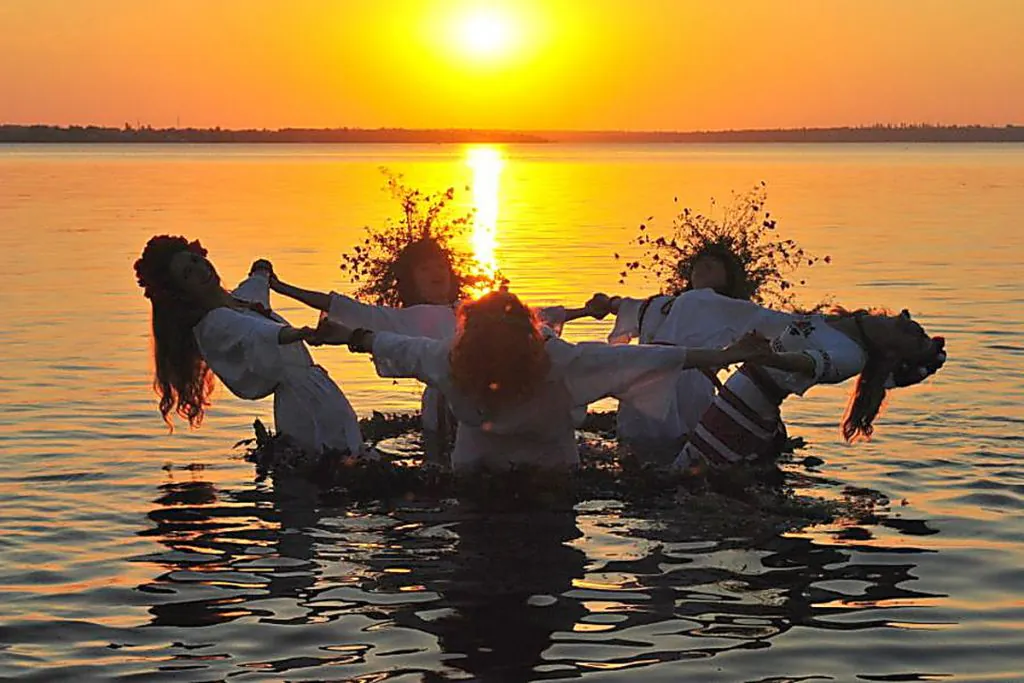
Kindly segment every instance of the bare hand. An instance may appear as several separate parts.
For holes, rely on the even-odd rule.
[[[272,264],[269,260],[260,258],[254,261],[250,268],[250,275],[260,272],[265,272],[268,276],[271,282],[272,283],[276,282],[277,278]]]
[[[773,355],[769,339],[755,330],[748,333],[728,346],[725,350],[736,362],[742,361],[757,362],[762,361]]]
[[[310,342],[316,333],[315,329],[308,327],[303,327],[299,328],[287,326],[282,326],[278,334],[278,344],[290,344],[300,342]]]
[[[335,322],[326,317],[322,317],[309,342],[312,346],[329,345],[343,345],[348,343],[351,337],[352,329],[340,323]]]
[[[603,293],[595,293],[586,303],[584,307],[586,313],[596,319],[600,320],[607,316],[611,311],[610,297]]]

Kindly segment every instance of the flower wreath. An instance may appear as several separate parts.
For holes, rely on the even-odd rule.
[[[777,307],[795,307],[794,287],[805,284],[805,279],[791,279],[794,272],[800,268],[813,266],[820,262],[831,263],[831,256],[818,257],[810,254],[793,240],[778,238],[776,221],[764,207],[767,197],[766,184],[762,182],[744,194],[733,194],[733,203],[725,206],[719,218],[694,212],[686,207],[674,217],[670,236],[653,236],[646,223],[639,226],[639,235],[630,242],[643,248],[643,255],[638,259],[626,262],[620,273],[620,285],[624,283],[630,272],[637,271],[661,284],[662,293],[674,296],[688,289],[690,273],[697,260],[703,256],[717,256],[726,260],[734,260],[743,274],[736,273],[740,282],[733,282],[730,295]]]

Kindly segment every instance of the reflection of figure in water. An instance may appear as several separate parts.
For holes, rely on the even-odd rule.
[[[315,525],[319,519],[314,495],[303,487],[313,486],[301,481],[287,481],[272,492],[254,489],[233,493],[220,492],[211,482],[193,480],[164,484],[148,517],[156,526],[139,534],[166,545],[170,553],[147,558],[168,570],[152,583],[139,587],[145,593],[173,595],[171,599],[159,599],[150,609],[154,625],[183,627],[210,626],[261,613],[248,603],[272,597],[299,598],[316,583],[314,540],[305,530]],[[265,566],[246,583],[244,576],[265,556],[262,550],[273,549],[271,555],[289,560],[285,566]],[[177,572],[190,572],[185,578],[175,577]]]
[[[871,562],[871,555],[856,555],[848,547],[818,543],[814,538],[780,535],[768,523],[761,529],[747,521],[717,515],[711,520],[688,517],[660,518],[658,526],[643,524],[626,532],[629,537],[642,537],[653,545],[636,560],[611,560],[600,565],[596,571],[615,575],[636,586],[631,592],[645,599],[632,601],[617,596],[608,600],[627,603],[616,609],[603,606],[602,613],[619,615],[614,631],[604,631],[601,638],[617,642],[615,649],[595,647],[589,660],[607,667],[624,668],[670,662],[692,662],[697,670],[707,666],[706,657],[724,655],[730,651],[767,647],[771,641],[796,627],[830,630],[855,630],[891,627],[891,621],[904,621],[884,614],[888,602],[898,607],[938,597],[906,586],[916,580],[911,548],[901,545],[899,551],[908,558],[903,562]],[[923,524],[900,527],[907,534],[936,533]],[[853,610],[871,610],[876,619],[861,613],[857,619],[849,618]],[[653,626],[670,638],[650,640]],[[871,550],[886,550],[876,544]],[[624,527],[633,526],[624,518]]]
[[[554,632],[572,632],[575,623],[587,612],[580,602],[562,594],[572,589],[574,580],[583,577],[586,558],[582,551],[567,544],[581,535],[572,512],[473,516],[449,527],[458,534],[454,556],[444,562],[451,572],[440,577],[437,587],[446,614],[428,621],[406,614],[398,622],[436,635],[447,663],[475,676],[475,680],[513,681],[528,680],[534,676],[534,668],[544,663],[543,653],[551,647]]]
[[[572,513],[553,513],[514,517],[477,518],[458,524],[457,570],[444,596],[456,613],[435,623],[443,651],[464,655],[453,663],[471,673],[495,680],[524,680],[530,677],[531,670],[542,662],[541,655],[551,644],[552,634],[557,631],[570,631],[585,609],[576,600],[560,595],[572,588],[572,580],[583,576],[586,557],[583,552],[565,544],[580,535]],[[542,596],[544,601],[530,600],[534,596]]]
[[[875,562],[872,554],[855,552],[859,543],[871,541],[871,551],[887,551],[868,527],[835,528],[833,544],[821,543],[824,531],[802,536],[778,535],[778,520],[754,525],[749,517],[713,515],[711,521],[677,511],[619,520],[624,536],[611,545],[620,551],[630,538],[643,538],[638,559],[600,561],[602,541],[590,552],[577,527],[576,512],[451,517],[451,512],[405,510],[385,516],[339,515],[325,526],[307,491],[221,491],[204,481],[165,484],[150,517],[156,527],[142,534],[167,546],[169,552],[145,557],[164,572],[138,589],[152,605],[153,625],[180,628],[204,626],[203,641],[217,642],[230,670],[238,665],[235,655],[252,656],[251,630],[233,623],[236,619],[309,627],[323,635],[323,622],[338,619],[343,631],[350,616],[360,630],[337,651],[324,650],[319,635],[269,647],[260,666],[273,671],[343,664],[362,674],[403,666],[397,653],[379,659],[372,652],[388,650],[388,632],[364,628],[366,622],[413,630],[436,638],[444,663],[432,659],[424,680],[439,680],[456,667],[479,680],[529,680],[541,664],[573,669],[588,661],[595,666],[642,667],[664,662],[706,668],[708,656],[765,645],[795,627],[836,631],[892,627],[892,622],[910,621],[902,607],[939,597],[915,589],[914,544],[899,544],[898,555]],[[608,572],[632,585],[603,599],[597,586],[582,594],[571,592],[577,579],[591,578],[598,587]],[[879,525],[907,536],[936,533],[922,521],[881,518]],[[597,642],[574,625],[593,623],[591,609],[601,609],[604,627]],[[424,663],[423,650],[411,654],[413,670]],[[575,652],[570,659],[556,654],[569,642]],[[403,591],[410,584],[419,584],[427,595]],[[332,666],[328,678],[340,675],[342,669]]]
[[[557,632],[568,631],[585,611],[580,602],[562,596],[584,572],[585,554],[566,544],[579,536],[573,513],[473,516],[446,527],[455,532],[458,540],[426,539],[408,531],[415,512],[397,513],[368,527],[354,518],[360,544],[338,540],[336,547],[315,540],[313,533],[322,521],[307,491],[284,493],[255,489],[226,493],[205,480],[165,484],[149,517],[157,526],[141,533],[167,546],[169,552],[146,559],[163,567],[165,572],[139,589],[152,600],[152,625],[182,628],[213,627],[240,619],[257,619],[261,622],[316,625],[333,618],[368,617],[435,636],[443,653],[457,656],[445,662],[487,680],[526,680]],[[373,600],[372,594],[402,595],[394,583],[413,580],[440,594],[440,601]],[[350,657],[352,651],[333,654],[315,650],[301,657],[275,647],[276,664],[283,670],[291,660],[304,659],[308,667]],[[322,568],[333,554],[345,565],[352,563],[353,573],[325,582]],[[206,637],[231,654],[232,642],[246,634],[242,631],[214,631]],[[341,607],[329,592],[340,587],[350,588],[350,607]],[[368,650],[387,641],[383,633],[379,642],[367,634],[351,645],[370,643]],[[374,671],[382,664],[368,657],[352,664]],[[427,613],[443,608],[443,616],[431,618]],[[355,596],[361,591],[367,592],[367,603]],[[391,573],[396,566],[412,573]]]

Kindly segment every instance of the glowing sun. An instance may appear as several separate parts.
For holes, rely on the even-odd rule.
[[[492,58],[507,54],[511,49],[515,32],[512,20],[506,15],[494,9],[481,9],[463,16],[458,24],[457,33],[458,44],[471,56],[479,58],[487,57]]]

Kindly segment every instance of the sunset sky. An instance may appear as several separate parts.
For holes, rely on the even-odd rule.
[[[352,127],[683,130],[914,123],[1024,124],[1024,0],[135,0],[0,0],[0,123],[24,123],[222,127]]]

